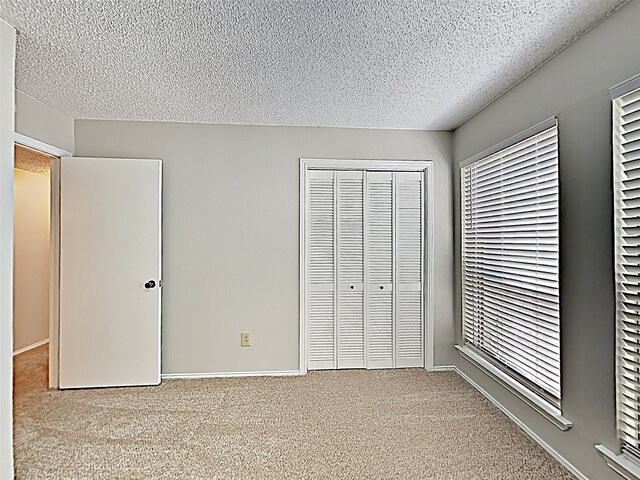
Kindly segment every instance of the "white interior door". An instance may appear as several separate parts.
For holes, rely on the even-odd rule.
[[[60,388],[98,387],[159,384],[160,380],[161,229],[161,162],[157,160],[113,159],[68,157],[61,160],[60,181],[60,281],[59,382]]]

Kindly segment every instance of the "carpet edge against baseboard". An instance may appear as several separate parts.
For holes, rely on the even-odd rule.
[[[282,370],[280,371],[254,371],[232,372],[208,372],[186,373],[163,373],[161,376],[162,380],[179,379],[217,378],[236,377],[287,376],[296,376],[305,375],[299,370]],[[453,365],[444,365],[440,366],[435,366],[429,371],[434,372],[452,372],[456,371],[456,367]]]
[[[235,372],[190,373],[185,373],[161,374],[161,380],[182,379],[214,378],[243,377],[260,377],[269,376],[273,377],[282,376],[296,376],[301,375],[300,370],[284,370],[280,371],[257,371]]]
[[[16,356],[38,347],[49,343],[49,338],[46,338],[46,339],[39,341],[21,348],[13,352],[13,356]]]
[[[439,365],[437,366],[433,366],[430,371],[429,369],[428,371],[433,372],[453,372],[457,371],[455,365]]]

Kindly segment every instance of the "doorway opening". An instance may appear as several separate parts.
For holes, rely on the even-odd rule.
[[[58,158],[48,153],[16,143],[14,147],[14,258],[13,292],[14,306],[13,317],[14,387],[17,392],[35,382],[48,384],[48,345],[50,338],[50,302],[52,243],[51,228],[51,163]],[[32,368],[34,363],[38,365],[37,369],[24,370],[21,364],[29,364]],[[34,378],[33,372],[38,372],[38,378]],[[27,371],[31,374],[21,374]]]

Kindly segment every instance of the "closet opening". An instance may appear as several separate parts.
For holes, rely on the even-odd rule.
[[[432,218],[433,193],[432,182],[432,162],[426,161],[301,159],[300,184],[300,252],[301,304],[300,320],[300,370],[406,368],[413,367],[431,369],[433,365]]]

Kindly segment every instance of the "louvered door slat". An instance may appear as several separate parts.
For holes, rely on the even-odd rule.
[[[364,226],[363,209],[364,205],[363,188],[363,172],[355,172],[337,171],[336,175],[337,181],[337,229],[338,285],[339,294],[337,327],[338,335],[338,368],[361,368],[365,367],[364,310],[364,293],[363,289],[364,271]]]
[[[423,231],[422,226],[423,196],[422,173],[414,172],[398,172],[394,174],[395,252],[395,293],[396,297],[395,344],[396,367],[420,367],[424,365],[424,348],[422,278],[423,259],[422,255]]]
[[[340,291],[339,296],[339,324],[338,343],[339,347],[338,368],[364,368],[364,332],[363,309],[363,292]]]
[[[418,291],[414,292],[402,291],[400,288],[397,295],[397,325],[396,329],[397,341],[396,351],[397,359],[396,365],[399,367],[418,367],[422,366],[422,293]]]
[[[334,345],[335,341],[334,336],[334,291],[311,291],[309,295],[309,369],[335,369],[334,350]]]
[[[308,212],[307,243],[308,255],[307,278],[308,301],[307,305],[308,327],[308,370],[336,368],[335,327],[335,304],[334,231],[335,189],[333,172],[310,171],[308,175]]]
[[[393,326],[393,294],[392,290],[393,272],[392,196],[392,172],[367,172],[366,212],[368,217],[365,219],[366,229],[367,304],[367,368],[393,368],[394,343]]]

